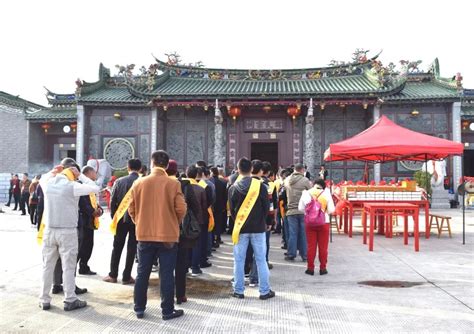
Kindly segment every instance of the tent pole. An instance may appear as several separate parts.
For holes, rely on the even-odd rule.
[[[330,154],[329,161],[330,165],[329,170],[329,187],[331,199],[332,197],[332,154]],[[332,222],[330,218],[330,242],[331,244],[333,240],[332,233]],[[337,223],[337,218],[336,220],[336,225]]]
[[[465,193],[466,193],[464,177],[464,155],[462,155],[461,158],[461,164],[462,170],[461,168],[462,174],[462,180],[461,178],[462,183],[460,184],[464,185],[463,189],[462,204],[462,208],[463,226],[463,245],[465,245]]]

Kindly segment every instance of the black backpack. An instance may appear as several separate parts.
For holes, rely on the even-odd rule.
[[[188,208],[187,212],[183,220],[180,230],[180,236],[188,240],[194,240],[198,239],[201,231],[201,228],[198,220],[193,211]],[[186,193],[191,184],[188,184],[184,186],[184,192]]]

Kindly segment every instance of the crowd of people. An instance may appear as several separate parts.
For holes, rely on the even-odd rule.
[[[238,161],[237,169],[227,178],[222,167],[210,167],[203,161],[198,161],[180,174],[176,161],[172,160],[164,150],[154,151],[151,157],[151,169],[149,175],[139,159],[128,160],[128,175],[116,179],[111,185],[109,209],[112,220],[110,229],[114,235],[109,272],[103,281],[117,284],[119,277],[119,264],[123,249],[127,243],[126,261],[121,277],[122,284],[134,286],[134,310],[138,319],[145,315],[149,279],[152,271],[159,271],[162,315],[163,320],[173,319],[185,313],[174,306],[187,302],[186,281],[188,275],[194,277],[202,275],[204,270],[212,266],[210,256],[223,242],[223,234],[231,235],[234,260],[232,297],[244,299],[245,281],[252,287],[258,286],[260,300],[276,297],[270,283],[270,271],[273,267],[269,259],[270,241],[271,235],[281,235],[281,248],[286,250],[284,260],[292,262],[298,258],[307,263],[306,275],[314,275],[316,252],[319,259],[319,275],[327,274],[329,230],[329,216],[335,209],[332,197],[326,186],[327,172],[321,166],[320,177],[312,183],[303,163],[281,169],[276,174],[269,162],[242,158]],[[54,294],[64,292],[64,310],[68,311],[84,307],[88,304],[76,296],[88,292],[75,285],[76,269],[80,275],[97,275],[88,265],[93,249],[94,231],[99,228],[99,218],[104,212],[98,200],[101,189],[96,183],[97,173],[93,168],[86,166],[81,169],[73,159],[66,158],[50,172],[29,182],[27,173],[20,182],[17,176],[12,177],[11,193],[16,203],[24,201],[31,215],[31,223],[38,226],[38,240],[42,242],[43,268],[40,306],[44,311],[51,307],[50,291]],[[136,279],[132,275],[134,262],[138,263]]]

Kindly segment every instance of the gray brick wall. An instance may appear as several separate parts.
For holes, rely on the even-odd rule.
[[[25,119],[22,111],[17,109],[10,108],[4,105],[0,110],[0,203],[6,203],[8,195],[9,182],[10,178],[10,173],[15,173],[20,174],[28,171],[27,132],[28,123]]]
[[[8,201],[8,193],[10,177],[10,173],[0,173],[0,209],[2,205]]]
[[[10,109],[12,110],[2,108],[0,111],[0,173],[22,173],[27,171],[28,162],[27,141],[28,143],[27,132],[28,122],[24,119],[24,114],[16,109]]]

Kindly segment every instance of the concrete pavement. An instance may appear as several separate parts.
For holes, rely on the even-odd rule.
[[[4,207],[5,213],[0,214],[0,331],[33,333],[108,332],[209,333],[254,333],[365,332],[369,333],[390,332],[449,332],[470,333],[474,327],[474,211],[467,212],[467,233],[466,246],[461,243],[460,210],[450,210],[442,212],[453,217],[453,239],[444,234],[439,240],[435,234],[429,240],[421,239],[419,253],[413,251],[413,239],[404,247],[401,235],[390,239],[376,235],[374,252],[369,252],[360,235],[360,220],[355,220],[356,232],[352,240],[343,234],[335,233],[329,252],[328,276],[313,276],[304,275],[305,263],[298,261],[291,263],[284,261],[279,236],[273,234],[270,259],[274,266],[271,275],[272,288],[277,294],[276,298],[266,301],[258,300],[258,288],[246,288],[244,300],[230,298],[232,270],[232,249],[229,236],[211,259],[212,265],[201,278],[188,278],[188,302],[179,306],[186,312],[183,317],[166,322],[161,320],[157,273],[152,273],[147,310],[144,320],[137,320],[133,311],[133,287],[102,282],[102,278],[108,274],[113,235],[108,232],[109,219],[103,218],[100,230],[95,233],[95,245],[90,265],[93,270],[98,272],[97,276],[77,276],[77,286],[88,288],[89,292],[82,296],[90,305],[85,309],[64,313],[61,295],[54,295],[51,311],[42,311],[37,307],[41,273],[41,249],[36,243],[36,230],[30,227],[29,219]],[[420,284],[410,287],[375,287],[359,283],[364,281],[394,281]]]

